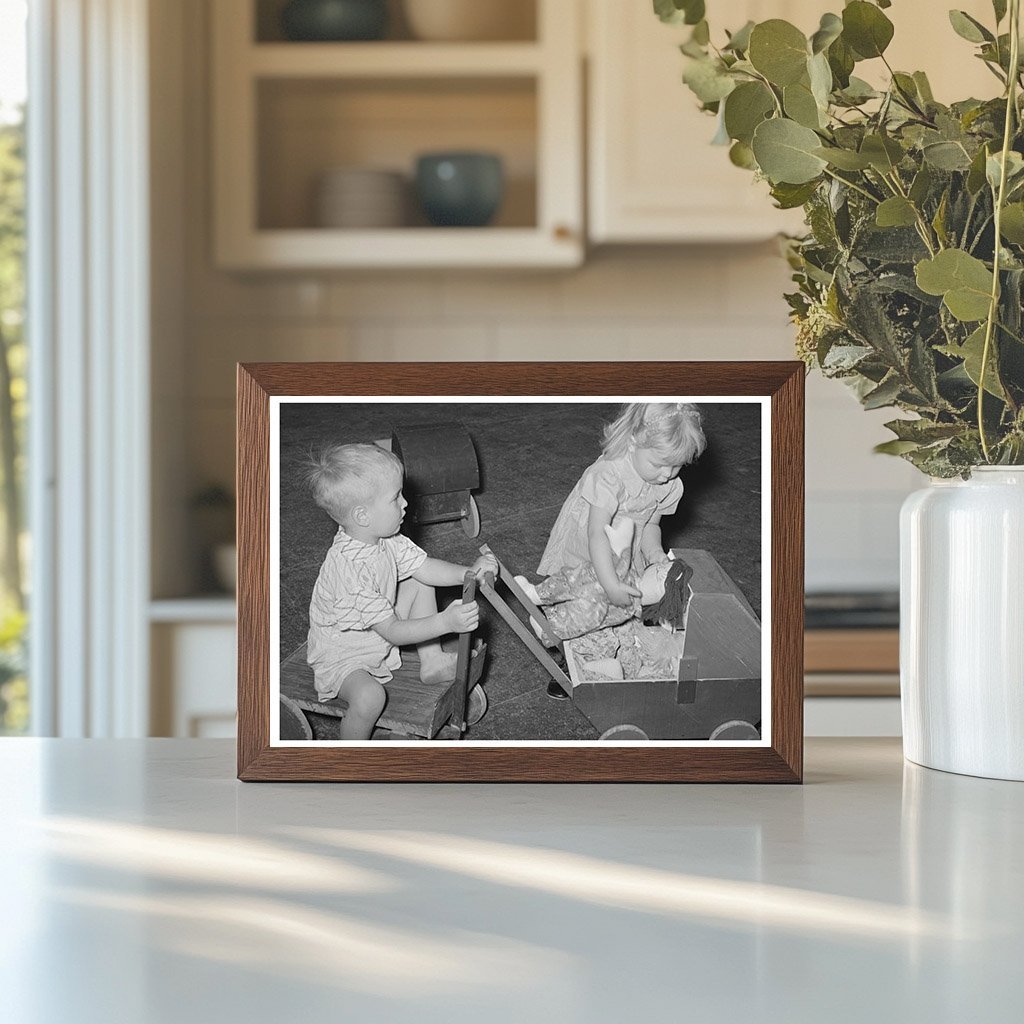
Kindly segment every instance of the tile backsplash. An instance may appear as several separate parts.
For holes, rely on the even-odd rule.
[[[573,272],[388,272],[309,277],[238,277],[215,272],[202,260],[190,261],[185,290],[188,373],[185,377],[186,459],[197,487],[208,481],[230,480],[233,472],[234,362],[268,360],[792,359],[792,332],[781,296],[788,284],[787,268],[770,243],[758,247],[646,248],[594,253],[586,266]],[[898,460],[871,454],[872,445],[885,438],[885,412],[867,415],[841,385],[810,376],[807,383],[807,580],[809,589],[896,587],[897,580],[897,516],[900,502],[915,485],[915,471]]]

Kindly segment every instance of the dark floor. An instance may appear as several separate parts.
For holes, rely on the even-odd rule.
[[[481,486],[475,494],[482,522],[480,538],[468,539],[459,523],[440,523],[406,530],[432,556],[464,564],[473,562],[486,541],[509,569],[533,578],[551,527],[564,500],[584,469],[600,454],[601,426],[616,416],[619,406],[602,404],[337,404],[286,404],[281,406],[280,629],[282,658],[306,640],[310,593],[337,526],[314,504],[301,481],[302,459],[311,449],[330,442],[368,442],[389,436],[395,426],[461,421],[474,439],[481,469]],[[681,472],[686,491],[676,515],[662,521],[665,545],[708,549],[735,581],[759,616],[761,601],[761,529],[760,406],[755,404],[701,404],[709,447],[699,462]],[[595,739],[598,733],[570,701],[554,701],[546,695],[547,674],[498,615],[483,604],[481,632],[490,647],[484,682],[490,705],[486,717],[466,735],[468,739]]]

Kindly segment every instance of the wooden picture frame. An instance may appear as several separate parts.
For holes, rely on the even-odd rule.
[[[238,778],[244,781],[802,782],[803,731],[803,576],[804,366],[793,362],[498,363],[313,363],[239,364],[237,374],[238,494]],[[284,744],[272,735],[271,673],[277,681],[283,652],[272,648],[279,631],[270,616],[278,606],[280,580],[272,578],[272,554],[279,551],[278,503],[272,516],[272,477],[278,470],[281,449],[271,450],[284,403],[450,401],[453,406],[505,402],[564,403],[667,400],[759,405],[760,480],[768,484],[751,492],[760,495],[764,573],[759,574],[765,655],[768,682],[762,699],[766,714],[755,741],[566,742],[481,740],[321,744],[316,742]],[[280,736],[280,719],[275,719],[273,735]],[[565,480],[566,495],[576,481]]]

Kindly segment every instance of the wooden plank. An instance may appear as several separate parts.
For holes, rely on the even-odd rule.
[[[841,629],[819,630],[805,630],[804,672],[858,672],[899,673],[899,634],[897,629]]]
[[[702,680],[716,679],[761,678],[761,631],[756,619],[745,609],[733,594],[717,594],[695,593],[691,599],[688,613],[684,654],[698,658],[697,677]]]
[[[486,579],[480,582],[480,591],[538,660],[555,681],[568,695],[572,696],[573,686],[568,677],[557,665],[529,628],[521,621],[496,592],[491,584]]]
[[[432,738],[453,714],[455,680],[447,680],[428,684],[419,680],[419,658],[415,650],[403,650],[401,666],[386,685],[388,701],[377,724],[378,728]],[[306,647],[304,643],[282,663],[280,669],[280,692],[304,710],[339,718],[347,712],[347,702],[340,698],[321,702],[315,690],[313,669],[306,663]]]
[[[456,684],[453,690],[453,709],[451,717],[451,723],[461,736],[467,727],[466,716],[466,704],[470,667],[472,632],[467,632],[458,635],[457,664],[455,678]],[[468,604],[475,599],[476,580],[471,570],[466,572],[464,579],[462,593],[462,604]]]
[[[516,581],[511,573],[494,553],[488,545],[484,544],[479,548],[482,553],[494,557],[499,567],[499,575],[502,581],[539,626],[544,634],[542,641],[546,647],[558,647],[564,653],[563,641],[554,633],[549,621],[540,608],[526,594]]]
[[[750,614],[756,616],[747,599],[739,588],[710,553],[703,549],[672,548],[672,557],[685,562],[694,570],[690,585],[693,593],[732,594]]]

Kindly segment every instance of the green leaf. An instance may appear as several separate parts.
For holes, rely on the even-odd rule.
[[[909,452],[914,451],[920,447],[919,442],[904,440],[891,440],[876,445],[872,448],[874,453],[901,456]]]
[[[1003,210],[1001,217],[1001,234],[1004,239],[1014,244],[1024,246],[1024,203],[1008,204]]]
[[[683,76],[683,81],[704,104],[720,101],[730,94],[736,86],[735,82],[716,60],[706,59],[690,59],[687,63]]]
[[[870,134],[865,136],[862,142],[860,152],[869,162],[872,167],[884,173],[892,173],[903,158],[904,152],[899,143],[889,137],[877,134]]]
[[[951,438],[960,433],[962,429],[961,425],[954,423],[942,423],[922,418],[915,420],[899,419],[886,423],[885,427],[895,434],[899,440],[916,442],[920,444],[927,444]]]
[[[1007,152],[1006,169],[1007,190],[1011,190],[1015,187],[1015,183],[1024,173],[1024,157],[1015,151]],[[986,162],[986,177],[994,192],[998,189],[1003,163],[1003,155],[1001,151],[990,155]]]
[[[758,169],[757,163],[752,150],[749,145],[741,141],[735,141],[730,149],[729,156],[731,163],[744,169],[753,171]]]
[[[834,14],[826,13],[821,16],[819,29],[811,38],[812,54],[820,54],[830,46],[839,37],[843,30],[843,24],[842,19]]]
[[[751,33],[748,58],[755,68],[770,82],[781,87],[796,83],[804,74],[809,54],[807,38],[795,26],[781,19],[770,19],[755,26]]]
[[[995,36],[979,22],[965,12],[957,10],[949,10],[949,19],[952,26],[958,35],[973,43],[980,44],[987,41],[991,42],[995,41]]]
[[[804,184],[820,176],[827,163],[813,152],[819,147],[820,141],[815,132],[783,117],[765,121],[758,125],[753,135],[752,148],[760,168],[771,183]]]
[[[730,137],[749,145],[756,127],[775,110],[775,100],[769,88],[761,82],[747,82],[739,84],[725,101],[725,125]]]
[[[879,228],[910,226],[916,223],[917,217],[915,209],[912,203],[902,197],[897,196],[887,199],[879,204],[875,212],[875,223]]]
[[[848,87],[851,81],[851,75],[855,65],[855,57],[852,51],[841,36],[832,43],[827,52],[829,63],[837,88],[844,89]]]
[[[921,290],[932,295],[941,295],[948,309],[959,321],[970,322],[986,318],[989,310],[992,274],[982,261],[959,249],[946,249],[930,259],[923,260],[916,265],[915,271],[917,283]]]
[[[908,194],[908,198],[917,206],[921,206],[927,197],[930,191],[934,180],[934,176],[927,164],[922,164],[921,168],[916,174]]]
[[[913,73],[912,77],[917,87],[918,94],[926,104],[930,103],[934,103],[934,96],[926,72],[918,71]]]
[[[893,24],[876,6],[863,0],[853,0],[843,10],[843,38],[855,53],[862,59],[880,57],[885,51],[893,37],[894,31]]]
[[[866,410],[871,410],[893,405],[899,396],[902,389],[900,378],[895,373],[861,398],[861,403]]]
[[[811,129],[823,128],[824,122],[821,111],[807,81],[802,81],[786,86],[783,90],[783,105],[786,115],[797,123]]]
[[[840,148],[828,147],[819,147],[814,150],[814,154],[825,160],[831,165],[846,171],[854,171],[866,169],[871,166],[870,160],[865,156],[855,151]]]
[[[779,209],[791,209],[803,206],[816,192],[818,185],[817,181],[799,184],[779,183],[772,186],[771,194]]]
[[[950,190],[944,190],[931,224],[942,247],[948,246],[949,242],[948,233],[946,229],[946,220],[949,207]]]
[[[1007,0],[993,0],[993,7],[997,25],[1005,18],[1007,11]]]
[[[966,186],[970,195],[975,196],[986,185],[986,166],[988,155],[987,147],[982,147],[972,159],[966,181]]]
[[[827,124],[827,117],[831,92],[833,87],[833,77],[826,55],[820,54],[811,57],[807,63],[807,69],[811,92],[822,115],[822,125]]]
[[[959,171],[968,170],[971,165],[971,159],[961,143],[942,140],[923,145],[922,152],[924,159],[936,169],[950,171]]]
[[[749,47],[751,33],[756,23],[753,21],[748,21],[743,27],[730,35],[729,42],[725,45],[724,49],[733,51],[739,53],[746,53]]]
[[[705,19],[701,19],[694,27],[691,38],[694,42],[701,46],[707,46],[710,41],[710,31],[708,23]]]
[[[975,386],[980,386],[982,362],[984,351],[985,325],[981,325],[967,338],[961,346],[940,346],[939,351],[954,358],[963,359],[963,368]],[[995,341],[990,343],[989,357],[985,373],[985,391],[1000,399],[1005,400],[1005,392],[999,380],[996,365]]]
[[[705,0],[653,0],[653,10],[662,22],[669,24],[680,24],[695,25],[705,17]]]

